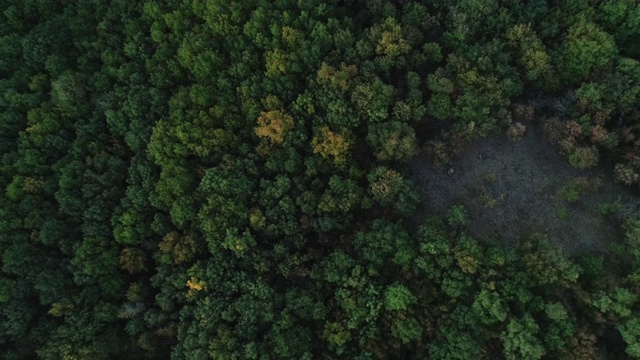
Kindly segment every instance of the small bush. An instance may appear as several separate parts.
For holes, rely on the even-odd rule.
[[[614,170],[615,176],[617,180],[626,184],[626,185],[630,185],[634,183],[638,182],[640,175],[634,171],[631,167],[620,164],[616,164]]]
[[[450,226],[465,226],[468,222],[468,216],[464,206],[457,205],[450,208],[448,219],[447,219]]]
[[[580,137],[583,133],[583,128],[581,124],[574,120],[571,120],[566,123],[566,129],[565,129],[568,136],[576,138]]]
[[[615,214],[619,212],[621,207],[620,203],[618,202],[611,202],[613,203],[609,203],[601,204],[598,209],[601,215],[606,216]]]
[[[564,219],[562,220],[569,218],[570,215],[568,209],[564,207],[563,207],[556,209],[556,214],[559,219]]]
[[[445,142],[441,141],[430,141],[428,144],[428,149],[429,153],[433,155],[434,159],[437,163],[443,164],[447,164],[451,159],[450,154],[450,150]]]
[[[580,189],[573,183],[563,187],[559,192],[559,195],[563,197],[566,201],[570,202],[574,202],[578,200],[580,196]]]
[[[569,161],[571,165],[575,168],[580,169],[584,169],[592,167],[597,165],[599,160],[599,153],[596,147],[576,147],[574,151],[569,155]]]
[[[513,124],[512,124],[508,130],[507,131],[507,135],[510,140],[514,142],[522,138],[526,131],[526,126],[521,123],[517,122]]]
[[[597,125],[591,129],[591,141],[595,144],[602,144],[608,140],[608,135],[609,135],[607,131],[604,127],[600,125]]]

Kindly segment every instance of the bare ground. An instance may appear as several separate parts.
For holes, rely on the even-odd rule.
[[[569,166],[564,158],[550,145],[544,141],[533,124],[523,138],[515,143],[511,142],[504,136],[496,136],[476,141],[448,165],[434,164],[429,155],[423,151],[410,162],[408,171],[412,179],[421,189],[425,210],[416,216],[424,217],[433,214],[445,214],[453,205],[463,205],[467,211],[470,219],[469,230],[474,237],[517,245],[524,239],[537,235],[545,236],[552,244],[561,245],[569,255],[590,252],[606,252],[610,244],[621,236],[617,222],[603,215],[600,210],[603,204],[610,204],[620,199],[635,199],[630,189],[615,183],[606,174],[611,173],[602,167],[589,170],[578,170]],[[586,190],[581,192],[577,200],[568,201],[562,190],[581,177],[593,180],[600,177],[602,185],[599,190]]]

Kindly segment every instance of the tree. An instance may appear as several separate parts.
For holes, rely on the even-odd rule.
[[[620,179],[634,185],[640,177],[639,132],[638,4],[636,0],[498,1],[258,1],[82,1],[13,0],[0,11],[0,357],[10,359],[157,359],[305,359],[320,358],[379,359],[558,358],[622,358],[637,355],[640,230],[632,210],[622,206],[614,215],[624,223],[621,241],[612,236],[609,267],[597,255],[571,258],[537,238],[518,240],[518,246],[501,243],[500,229],[482,242],[471,237],[476,221],[459,206],[440,214],[419,206],[421,195],[404,163],[418,153],[419,139],[452,150],[475,138],[508,130],[513,101],[530,101],[539,113],[558,117],[547,130],[558,131],[570,163],[583,169],[606,157]],[[619,346],[608,330],[617,328],[627,348]]]
[[[411,182],[407,180],[398,172],[383,166],[379,166],[372,171],[368,176],[369,184],[368,192],[372,195],[374,200],[378,201],[382,206],[389,206],[395,209],[402,214],[408,214],[415,210],[419,200],[419,194]]]
[[[77,116],[86,111],[86,85],[80,74],[66,73],[53,80],[51,86],[51,96],[53,104],[62,111],[70,116]]]
[[[347,66],[345,63],[341,63],[339,69],[337,69],[323,62],[317,73],[317,81],[322,84],[336,90],[345,91],[349,89],[353,79],[358,73],[358,68],[354,65]]]
[[[357,207],[361,201],[362,190],[355,181],[348,179],[344,179],[334,174],[329,180],[327,189],[322,196],[318,204],[318,212],[337,212],[348,213]]]
[[[383,121],[387,118],[390,105],[394,91],[393,87],[384,83],[378,78],[374,78],[373,81],[356,85],[352,93],[351,100],[357,109],[360,116],[368,123],[375,123]]]
[[[383,24],[379,26],[374,26],[372,30],[371,35],[377,42],[375,49],[376,53],[392,59],[408,53],[411,49],[410,44],[403,38],[401,26],[397,23],[395,18],[390,17],[385,20]]]
[[[619,325],[618,328],[627,346],[625,352],[630,356],[635,358],[640,357],[640,321],[636,318],[628,320],[624,323]]]
[[[145,264],[145,253],[139,249],[133,248],[124,248],[121,253],[119,258],[120,262],[120,267],[129,272],[130,273],[136,273],[146,269]]]
[[[559,62],[563,69],[561,74],[566,82],[572,83],[576,83],[586,79],[594,70],[605,65],[617,56],[618,52],[613,38],[608,34],[599,29],[597,25],[582,17],[569,29],[566,40],[565,49]]]
[[[415,245],[411,238],[401,224],[393,223],[379,219],[372,222],[370,231],[356,233],[354,244],[360,257],[364,263],[368,263],[368,271],[372,274],[377,274],[381,275],[389,272],[384,270],[396,266],[402,269],[408,269],[416,256]]]
[[[273,143],[280,144],[284,142],[285,135],[293,128],[294,124],[293,118],[289,115],[284,113],[279,110],[274,110],[267,112],[261,112],[261,114],[257,121],[259,126],[255,130],[256,135],[260,137],[266,138],[273,142]]]
[[[407,288],[402,285],[394,284],[388,288],[385,292],[385,308],[392,311],[405,310],[411,305],[416,303],[417,299]]]
[[[522,319],[518,320],[514,319],[510,321],[505,332],[500,336],[504,346],[504,353],[507,359],[539,359],[543,357],[546,352],[539,340],[535,336],[539,328],[532,317],[527,313]]]
[[[322,127],[320,130],[320,134],[316,135],[312,140],[311,144],[314,153],[318,153],[324,158],[332,157],[336,163],[345,163],[350,145],[349,137],[332,131],[327,127]]]
[[[640,48],[631,40],[638,35],[638,22],[640,18],[640,6],[632,1],[622,0],[620,1],[608,1],[601,4],[599,8],[598,17],[602,22],[606,30],[615,37],[616,43],[621,52],[633,56],[637,56],[640,52]]]
[[[371,147],[376,157],[380,161],[407,161],[417,153],[417,141],[414,130],[406,124],[395,121],[376,124],[369,125],[369,131],[367,135],[367,140]]]

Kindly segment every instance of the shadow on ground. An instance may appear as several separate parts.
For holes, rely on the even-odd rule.
[[[602,214],[603,206],[622,200],[635,199],[631,189],[613,182],[605,169],[579,170],[571,168],[552,146],[543,140],[536,128],[529,130],[522,139],[514,143],[507,140],[505,136],[496,136],[480,140],[471,145],[457,158],[446,166],[434,164],[429,155],[423,151],[410,162],[408,170],[411,178],[421,189],[425,210],[420,216],[435,214],[445,214],[453,205],[463,205],[469,214],[469,230],[474,237],[495,240],[517,245],[523,240],[534,235],[542,235],[552,243],[563,247],[568,254],[577,254],[588,252],[606,252],[610,244],[621,236],[619,226],[614,220]]]

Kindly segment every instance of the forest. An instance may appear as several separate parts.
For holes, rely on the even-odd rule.
[[[84,360],[133,359],[639,359],[640,353],[640,1],[629,0],[0,0],[0,359]]]

